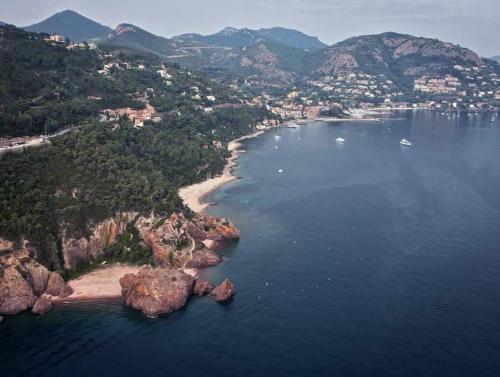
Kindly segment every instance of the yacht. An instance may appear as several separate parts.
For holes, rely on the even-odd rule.
[[[400,141],[401,146],[402,145],[407,146],[412,146],[412,143],[408,140],[404,138]]]
[[[283,169],[278,169],[278,173],[281,173],[279,174],[283,173]]]
[[[346,140],[341,137],[337,137],[339,138],[336,138],[336,142],[339,143],[344,143],[345,141]]]

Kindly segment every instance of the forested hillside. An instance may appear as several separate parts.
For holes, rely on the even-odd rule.
[[[256,123],[271,116],[265,109],[245,106],[236,92],[175,66],[168,66],[168,80],[161,77],[155,70],[164,64],[157,57],[125,55],[104,58],[116,62],[107,75],[92,72],[102,69],[102,56],[110,53],[85,49],[72,50],[45,42],[41,36],[11,28],[2,31],[3,47],[8,38],[8,49],[16,54],[2,56],[2,98],[9,98],[8,104],[2,108],[1,126],[4,134],[21,134],[26,124],[41,124],[49,118],[59,126],[66,117],[79,126],[69,133],[52,139],[50,144],[16,153],[8,152],[0,157],[0,237],[18,241],[25,238],[37,249],[37,259],[48,266],[57,267],[57,248],[62,227],[72,234],[85,234],[92,225],[121,211],[154,212],[161,216],[184,208],[177,193],[179,187],[205,178],[222,170],[227,156],[226,142],[249,132]],[[149,120],[139,127],[126,116],[110,121],[100,121],[95,117],[102,108],[129,105],[145,106],[144,102],[155,107],[159,115],[155,122]],[[27,97],[52,92],[57,86],[59,95],[47,97],[32,110]],[[84,100],[90,93],[103,96],[98,100]],[[35,69],[37,65],[47,68],[44,74]],[[145,90],[149,94],[137,101],[138,92],[143,96]],[[20,56],[31,57],[26,61],[21,61]]]

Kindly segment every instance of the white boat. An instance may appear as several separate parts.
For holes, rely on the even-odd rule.
[[[336,142],[339,143],[344,143],[345,141],[346,140],[341,137],[337,137],[339,138],[336,138]]]
[[[407,146],[412,146],[412,143],[408,140],[404,138],[400,141],[401,146],[402,145]]]
[[[277,150],[280,148],[277,146],[277,145],[273,148]]]
[[[281,136],[280,135],[276,135],[274,136],[275,140],[277,140],[281,139]]]
[[[283,173],[283,169],[278,169],[278,173],[281,173],[279,174]]]

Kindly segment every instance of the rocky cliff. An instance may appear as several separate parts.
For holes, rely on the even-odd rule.
[[[92,228],[87,236],[75,238],[67,234],[64,226],[61,232],[61,250],[64,263],[64,268],[70,270],[74,270],[89,263],[93,259],[97,259],[105,249],[116,241],[116,237],[124,232],[128,224],[136,218],[137,213],[133,212],[123,212],[118,214],[114,217],[106,220],[98,224]]]
[[[16,249],[14,244],[3,239],[0,243],[0,315],[12,315],[30,309],[34,307],[34,312],[38,314],[43,314],[51,308],[51,297],[67,297],[72,291],[59,274],[55,272],[51,272],[32,258],[24,242],[20,248]]]

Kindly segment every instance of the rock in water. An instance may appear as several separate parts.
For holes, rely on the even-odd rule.
[[[127,274],[119,280],[122,288],[122,295],[124,296],[126,305],[142,311],[146,315],[152,317],[178,310],[185,306],[192,293],[194,278],[183,272],[173,268],[160,268],[144,267],[136,274]]]
[[[28,309],[32,307],[35,302],[36,298],[32,288],[15,267],[11,266],[4,269],[0,268],[0,314],[13,315]]]
[[[3,322],[3,318],[4,319],[1,315],[0,317],[0,323]]]
[[[33,314],[43,315],[50,311],[52,309],[53,305],[51,299],[45,296],[40,296],[36,301],[32,309]]]
[[[56,297],[60,297],[62,298],[67,297],[73,293],[72,289],[64,280],[59,274],[55,272],[51,272],[49,276],[47,285],[46,294]]]
[[[213,284],[206,280],[202,279],[197,279],[195,282],[193,289],[193,295],[203,296],[209,294],[214,288]]]
[[[235,293],[235,290],[233,285],[230,280],[226,279],[220,284],[220,285],[213,289],[209,296],[218,302],[226,302],[232,299],[232,297]]]

